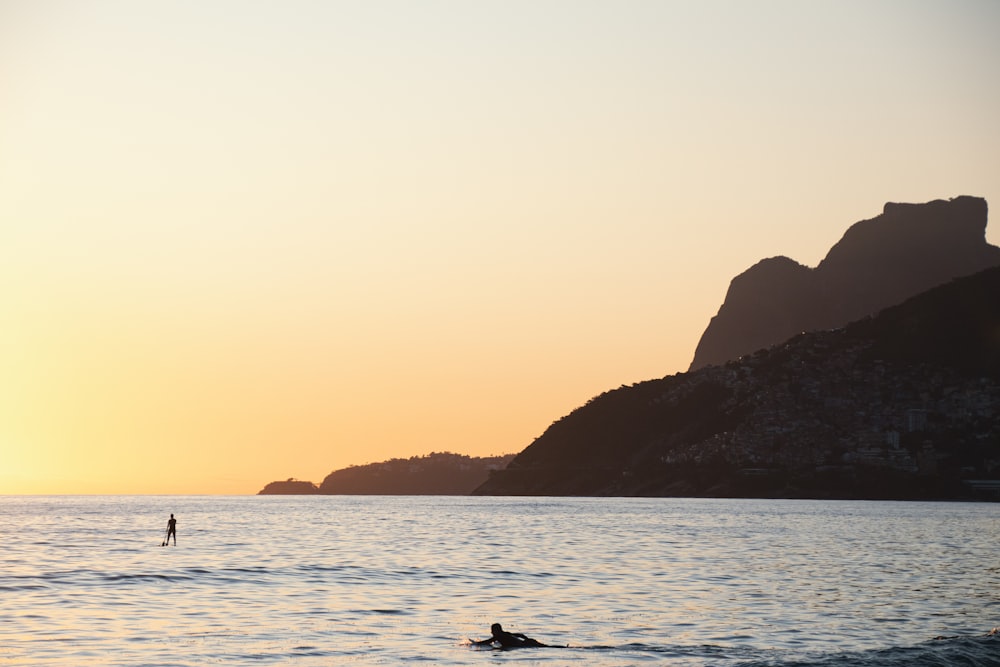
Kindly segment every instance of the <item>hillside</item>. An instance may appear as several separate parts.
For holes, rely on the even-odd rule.
[[[468,495],[488,478],[491,471],[502,468],[513,458],[513,454],[490,457],[473,457],[445,452],[349,467],[331,472],[318,487],[311,482],[290,479],[284,482],[271,482],[257,495],[285,495],[308,494],[343,495]]]
[[[886,203],[882,215],[852,225],[816,268],[809,268],[786,257],[766,258],[733,279],[718,314],[710,321],[699,342],[689,370],[719,364],[779,343],[800,332],[841,327],[957,277],[968,275],[1000,264],[1000,248],[986,243],[987,203],[981,198],[962,196],[947,201],[938,200],[922,204]]]
[[[298,480],[291,478],[284,481],[276,481],[267,484],[257,495],[313,495],[319,493],[319,489],[313,482]]]
[[[480,495],[591,495],[815,497],[820,498],[946,498],[991,497],[991,481],[1000,478],[1000,267],[932,289],[882,313],[839,329],[798,335],[784,343],[735,361],[608,391],[558,421],[510,463],[475,491]]]

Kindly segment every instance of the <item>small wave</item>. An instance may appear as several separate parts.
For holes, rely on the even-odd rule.
[[[958,664],[967,667],[1000,667],[1000,633],[993,632],[987,635],[967,637],[942,637],[912,646],[901,646],[882,649],[821,655],[805,660],[752,660],[738,663],[738,667],[953,667]]]
[[[101,576],[104,581],[115,582],[123,582],[127,583],[132,582],[140,583],[145,582],[152,582],[173,581],[177,579],[184,579],[188,577],[179,577],[163,574],[127,574],[112,573]]]
[[[651,657],[664,658],[711,660],[724,660],[728,658],[733,659],[732,653],[733,649],[711,644],[695,645],[663,645],[634,642],[618,646],[604,645],[582,646],[569,644],[565,648],[577,651],[617,653],[622,652],[633,654],[646,654]],[[740,660],[746,660],[751,655],[753,660],[764,660],[763,651],[758,656],[753,649],[740,648]]]
[[[0,592],[7,592],[39,590],[43,590],[48,588],[48,586],[41,584],[21,584],[19,585],[0,585]]]

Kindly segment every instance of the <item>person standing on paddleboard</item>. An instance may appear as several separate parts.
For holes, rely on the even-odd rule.
[[[165,546],[169,541],[172,534],[174,541],[174,546],[176,546],[176,520],[173,514],[171,514],[167,524],[167,535],[164,541]]]

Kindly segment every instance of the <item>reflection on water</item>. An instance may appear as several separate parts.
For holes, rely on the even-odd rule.
[[[494,657],[550,664],[618,665],[651,660],[683,665],[768,663],[823,660],[839,664],[893,664],[897,651],[972,656],[973,664],[990,664],[1000,642],[982,636],[1000,622],[1000,562],[996,558],[1000,505],[965,504],[665,499],[577,499],[426,497],[0,497],[4,544],[0,556],[0,663],[25,664],[337,664],[347,660],[364,665],[423,659],[433,664],[480,665],[485,656],[466,641],[487,636],[492,621],[567,649],[532,649],[525,658],[505,651]],[[178,517],[178,546],[160,547],[170,512]]]

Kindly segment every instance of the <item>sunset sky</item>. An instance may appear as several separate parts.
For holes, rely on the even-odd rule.
[[[703,329],[720,306],[731,278],[767,256],[786,255],[814,267],[852,223],[878,215],[886,201],[920,202],[969,193],[1000,207],[1000,2],[986,1],[496,1],[0,0],[0,493],[255,493],[270,481],[292,477],[318,482],[337,467],[442,451],[484,455],[520,451],[555,420],[607,389],[686,370]],[[1000,245],[1000,222],[993,220],[986,239]]]

